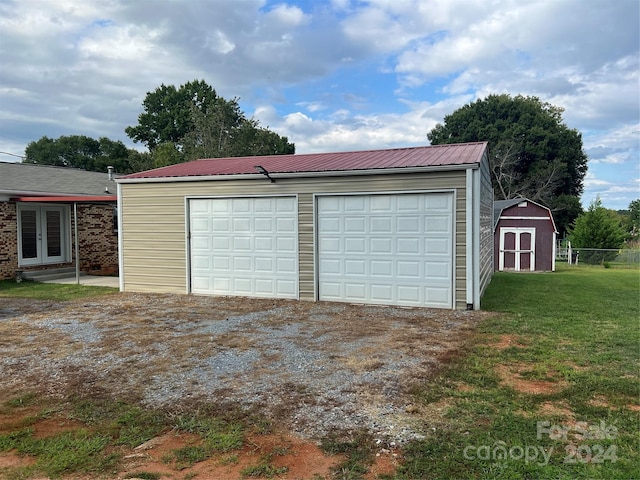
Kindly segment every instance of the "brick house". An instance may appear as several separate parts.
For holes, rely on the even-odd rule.
[[[14,278],[18,271],[28,272],[76,266],[76,256],[78,257],[80,270],[89,273],[112,274],[117,272],[118,265],[117,238],[117,208],[116,185],[110,174],[69,168],[18,163],[0,162],[0,279]]]

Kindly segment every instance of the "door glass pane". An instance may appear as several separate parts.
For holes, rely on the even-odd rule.
[[[21,210],[21,233],[22,255],[23,259],[37,258],[37,226],[36,211],[32,210]]]
[[[62,247],[61,242],[61,211],[46,211],[46,215],[47,237],[46,241],[47,249],[47,256],[52,257],[61,256]]]

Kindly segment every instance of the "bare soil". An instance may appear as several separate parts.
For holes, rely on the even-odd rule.
[[[196,408],[200,404],[216,404],[255,411],[273,420],[276,434],[253,436],[234,464],[219,457],[179,472],[159,461],[164,451],[189,443],[189,437],[172,433],[159,437],[150,449],[132,451],[119,478],[127,473],[149,469],[167,474],[169,478],[183,478],[186,473],[198,474],[197,478],[239,478],[239,471],[276,445],[287,447],[274,457],[274,465],[286,465],[289,470],[283,478],[323,478],[342,458],[325,456],[317,447],[318,440],[334,432],[370,431],[380,450],[370,474],[392,472],[398,461],[394,448],[413,438],[421,438],[421,431],[429,427],[429,419],[412,406],[408,390],[413,383],[430,378],[445,360],[452,357],[486,313],[261,299],[120,293],[81,301],[58,302],[0,298],[0,393],[2,402],[25,391],[66,399],[70,394],[112,398],[146,406],[179,411]],[[30,461],[7,454],[0,454],[0,467]],[[0,416],[0,429],[5,430],[13,419]],[[58,420],[37,428],[65,428]]]

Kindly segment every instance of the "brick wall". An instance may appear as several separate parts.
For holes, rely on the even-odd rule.
[[[118,273],[118,256],[117,233],[113,227],[113,204],[98,204],[94,205],[78,204],[78,228],[80,259],[80,269],[88,273],[107,275]],[[75,249],[72,242],[72,255],[75,259]]]
[[[80,256],[80,269],[85,272],[95,274],[110,275],[118,272],[117,232],[113,229],[113,204],[78,204],[78,229]],[[18,266],[17,208],[15,203],[5,202],[0,202],[0,279],[14,278],[16,270],[39,270],[51,268],[67,267],[75,265],[75,254],[73,213],[71,209],[71,253],[72,261],[67,263],[50,265]]]
[[[13,278],[18,267],[18,261],[17,254],[18,250],[17,225],[17,212],[15,203],[4,202],[0,202],[0,279]]]

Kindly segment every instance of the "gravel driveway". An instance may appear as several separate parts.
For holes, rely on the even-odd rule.
[[[432,374],[441,357],[459,347],[484,314],[472,312],[238,298],[122,293],[74,302],[55,302],[0,298],[0,391],[37,390],[61,396],[73,391],[89,395],[104,394],[154,407],[171,408],[200,401],[238,404],[258,410],[284,423],[283,427],[307,438],[319,438],[330,431],[366,428],[374,435],[399,443],[417,437],[424,426],[412,416],[407,386]]]

